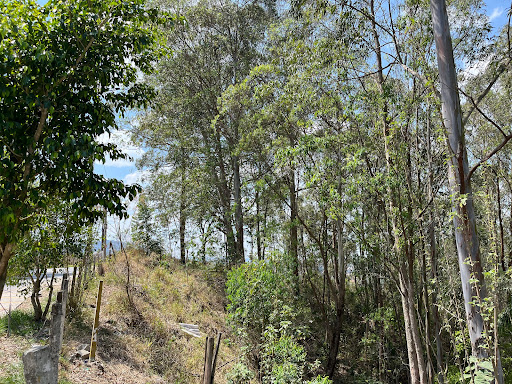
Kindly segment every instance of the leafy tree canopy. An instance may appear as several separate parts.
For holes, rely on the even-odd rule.
[[[84,219],[101,215],[93,208],[99,204],[106,207],[112,215],[126,216],[126,211],[121,199],[125,197],[132,199],[138,190],[138,186],[127,186],[117,180],[109,180],[93,173],[94,161],[104,162],[107,156],[113,159],[126,157],[114,144],[104,144],[97,141],[98,136],[117,128],[116,116],[122,115],[129,109],[146,106],[153,95],[151,88],[138,81],[141,73],[150,73],[152,63],[160,54],[155,26],[170,20],[161,16],[157,9],[148,8],[145,0],[74,0],[64,1],[52,0],[42,6],[31,0],[2,1],[0,9],[0,244],[12,243],[19,234],[23,233],[27,217],[46,204],[47,191],[59,191],[63,199],[72,201],[75,216]]]

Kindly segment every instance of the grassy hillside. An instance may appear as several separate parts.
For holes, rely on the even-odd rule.
[[[63,383],[115,383],[197,383],[203,367],[205,335],[214,336],[219,332],[223,333],[217,365],[216,383],[226,383],[225,375],[236,361],[239,354],[236,345],[231,342],[225,323],[225,298],[224,294],[225,280],[224,274],[204,266],[190,266],[186,268],[174,261],[159,262],[131,251],[128,256],[118,253],[116,258],[105,265],[104,285],[98,339],[97,361],[91,364],[72,358],[79,345],[89,343],[94,312],[94,307],[99,278],[94,278],[90,283],[86,292],[84,306],[66,324],[61,362],[61,377]],[[3,361],[5,355],[0,352],[0,383],[19,383],[22,378],[21,353],[31,343],[38,341],[34,339],[39,324],[28,324],[34,330],[10,338],[2,337],[1,344],[5,349],[9,345],[24,345],[7,361]],[[180,330],[179,322],[198,324],[202,338],[191,337]],[[25,315],[25,328],[30,321]]]

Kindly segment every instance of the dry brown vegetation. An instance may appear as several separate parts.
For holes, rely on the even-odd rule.
[[[239,354],[235,344],[229,340],[229,333],[225,323],[224,274],[202,266],[185,268],[175,261],[158,263],[135,252],[130,252],[128,258],[130,274],[130,284],[127,290],[127,264],[125,255],[121,254],[105,265],[104,287],[101,309],[98,347],[96,362],[90,363],[74,359],[73,355],[81,345],[89,343],[94,310],[95,299],[99,278],[94,279],[89,285],[82,310],[74,315],[66,324],[61,363],[61,378],[64,383],[197,383],[203,367],[205,335],[213,336],[220,332],[224,333],[219,353],[215,383],[226,383],[225,375]],[[25,336],[23,347],[10,354],[9,361],[5,361],[4,353],[0,354],[0,366],[20,367],[21,353],[31,342]],[[202,335],[201,339],[187,335],[180,330],[179,322],[198,324]],[[0,344],[7,345],[5,337]],[[0,382],[10,382],[2,379],[0,372]]]

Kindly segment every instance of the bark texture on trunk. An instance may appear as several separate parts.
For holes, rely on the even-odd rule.
[[[447,145],[449,153],[448,170],[449,183],[452,196],[453,222],[455,233],[460,273],[467,320],[473,355],[479,358],[487,357],[488,353],[485,347],[484,330],[484,322],[480,312],[480,303],[486,296],[481,260],[479,242],[476,230],[476,223],[471,185],[467,177],[469,172],[467,155],[463,129],[461,111],[451,38],[445,0],[430,0],[434,35],[436,44],[437,58],[441,90],[442,114],[444,125],[447,131]]]
[[[31,301],[34,311],[34,321],[37,321],[35,322],[41,321],[43,313],[39,297],[41,282],[40,278],[41,280],[40,273],[35,279],[33,282],[33,287],[31,297]]]
[[[8,263],[11,257],[14,247],[15,243],[7,243],[0,246],[0,299],[1,299],[6,282],[7,278]]]
[[[338,294],[336,298],[336,315],[333,327],[327,366],[327,374],[331,379],[334,375],[337,364],[337,358],[339,350],[340,339],[342,328],[344,308],[345,306],[345,296],[346,286],[345,282],[346,278],[346,268],[344,247],[343,238],[343,225],[341,220],[337,220],[336,226],[337,238],[337,265],[338,271],[336,278],[338,286]]]
[[[256,202],[256,234],[257,252],[258,260],[263,260],[262,248],[261,243],[260,221],[260,197],[259,192],[260,191],[256,190],[256,198],[255,196]]]
[[[233,156],[233,181],[235,208],[235,216],[236,238],[236,263],[242,263],[245,261],[244,246],[244,228],[243,211],[242,202],[241,183],[239,157],[237,156]]]
[[[183,264],[187,263],[186,262],[186,250],[185,237],[186,225],[186,221],[183,204],[180,201],[179,223],[179,231],[180,253],[180,262]]]
[[[414,252],[403,223],[399,221],[396,210],[402,211],[399,191],[389,186],[387,190],[389,197],[388,203],[392,234],[394,242],[393,247],[394,252],[398,258],[399,268],[399,281],[406,337],[411,382],[415,384],[427,384],[426,368],[418,325],[415,303],[414,286],[414,275],[413,271],[414,265]],[[372,17],[372,29],[377,65],[377,84],[380,94],[384,98],[384,79],[381,47],[375,19],[375,10],[374,0],[370,0],[370,10]],[[390,145],[392,137],[388,112],[388,105],[385,99],[383,101],[381,126],[384,144],[386,167],[388,175],[393,176],[393,168]]]
[[[293,271],[294,275],[298,276],[299,272],[298,267],[299,267],[298,258],[298,241],[297,222],[298,208],[297,204],[296,193],[295,172],[292,170],[289,177],[289,187],[290,209],[290,236],[289,251],[292,258],[294,264]]]

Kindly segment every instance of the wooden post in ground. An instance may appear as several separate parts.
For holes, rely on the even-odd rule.
[[[206,340],[206,356],[204,370],[204,380],[203,384],[211,384],[212,380],[212,365],[214,349],[214,338],[212,337],[207,337]]]
[[[217,338],[216,346],[215,347],[215,351],[213,359],[212,369],[211,378],[211,383],[209,384],[213,384],[214,383],[215,371],[217,362],[217,358],[219,350],[221,337],[222,337],[222,333],[219,332]]]
[[[97,346],[97,329],[99,325],[99,316],[101,303],[101,299],[103,284],[103,280],[100,280],[99,285],[96,304],[96,309],[94,323],[92,330],[91,342],[90,349],[90,353],[89,358],[91,361],[95,359],[96,350]]]
[[[203,371],[200,382],[201,384],[204,383],[205,378],[206,366],[207,355],[208,345],[208,335],[206,338],[204,352],[203,367]]]
[[[62,300],[63,309],[63,313],[64,319],[66,316],[67,306],[69,295],[69,284],[68,275],[67,273],[63,273],[63,275],[61,285],[61,289],[63,297]]]
[[[11,318],[12,300],[12,288],[14,287],[10,287],[9,290],[9,302],[8,319],[8,337],[10,337],[11,333]]]
[[[8,316],[8,331],[7,336],[10,337],[11,333],[11,309],[12,305],[10,301],[9,305]]]

